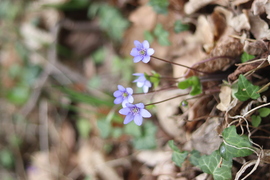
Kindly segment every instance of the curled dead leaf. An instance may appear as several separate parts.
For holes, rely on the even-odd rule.
[[[80,168],[85,174],[90,176],[93,179],[97,179],[98,174],[102,179],[106,180],[110,180],[112,179],[117,180],[121,180],[122,178],[121,179],[112,167],[111,167],[106,163],[104,155],[99,151],[94,148],[93,145],[90,144],[86,142],[80,147],[78,154],[78,163]]]
[[[166,133],[173,137],[182,139],[179,141],[184,142],[185,140],[185,133],[184,129],[179,127],[184,125],[185,121],[181,121],[178,125],[176,125],[177,121],[177,117],[176,116],[179,112],[178,113],[179,110],[180,102],[186,98],[185,96],[183,97],[175,98],[175,99],[161,103],[156,107],[157,111],[157,115],[159,123]],[[187,93],[187,91],[185,90],[173,90],[175,91],[170,91],[162,92],[157,96],[155,96],[154,101],[155,102],[156,102],[173,97],[177,95]]]
[[[137,160],[141,162],[146,164],[146,165],[154,167],[155,166],[160,163],[163,163],[167,161],[170,161],[171,157],[171,152],[169,151],[152,150],[151,150],[140,151],[136,156]]]
[[[235,17],[233,17],[229,23],[229,25],[233,27],[235,31],[240,32],[243,30],[250,30],[251,27],[250,26],[248,18],[246,14],[243,13]]]
[[[262,40],[257,40],[254,42],[245,41],[244,46],[244,48],[243,48],[245,52],[251,55],[256,55],[254,56],[260,55],[260,56],[265,53],[268,53],[268,44],[270,44]]]
[[[259,15],[263,13],[265,13],[266,9],[266,4],[269,4],[268,0],[254,0],[254,2],[252,4],[251,11],[252,11],[254,15]]]
[[[218,118],[211,118],[208,120],[202,125],[193,133],[191,137],[191,141],[188,141],[185,145],[184,149],[187,149],[192,148],[189,150],[195,149],[204,154],[211,154],[214,150],[218,149],[222,141],[218,134],[215,130],[218,127],[219,123]]]
[[[266,39],[270,40],[270,31],[268,25],[265,21],[261,19],[259,15],[253,15],[250,10],[249,14],[249,18],[251,27],[251,31],[255,38],[258,39],[262,39],[266,38]]]
[[[219,95],[220,101],[221,102],[217,105],[217,109],[221,110],[222,111],[226,111],[228,108],[230,104],[231,100],[231,95],[232,89],[230,87],[226,86],[222,86],[221,89],[221,91]]]
[[[201,8],[202,8],[207,5],[210,4],[218,4],[224,6],[228,5],[229,1],[225,0],[191,0],[187,2],[184,7],[184,10],[186,14],[191,14],[195,12]]]

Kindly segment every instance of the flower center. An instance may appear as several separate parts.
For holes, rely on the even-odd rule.
[[[124,98],[128,96],[128,93],[124,92],[126,93],[123,93],[122,95]]]
[[[146,51],[143,49],[139,51],[140,55],[146,55]]]
[[[135,107],[131,109],[131,112],[135,115],[139,113],[139,108]]]

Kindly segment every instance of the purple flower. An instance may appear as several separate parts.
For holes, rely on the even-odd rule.
[[[142,87],[143,88],[143,92],[146,93],[147,93],[150,87],[152,87],[151,83],[150,81],[146,79],[145,75],[142,73],[136,73],[132,74],[135,76],[139,76],[138,79],[137,79],[132,82],[136,82],[138,87]]]
[[[147,63],[150,61],[150,56],[154,54],[154,49],[150,48],[149,47],[149,42],[146,40],[144,40],[141,44],[139,41],[135,40],[134,42],[135,48],[132,49],[130,53],[131,56],[134,56],[133,60],[135,64],[136,63],[140,61],[144,61],[142,62]]]
[[[132,88],[124,88],[123,86],[119,85],[118,86],[118,90],[116,90],[113,94],[116,99],[114,100],[114,104],[118,104],[122,103],[122,106],[125,107],[126,107],[126,103],[133,103],[134,99],[132,96],[133,92]]]
[[[119,113],[126,116],[123,123],[126,124],[130,123],[133,119],[136,125],[137,124],[139,126],[141,125],[143,121],[143,117],[146,118],[152,117],[151,116],[151,114],[145,109],[143,108],[145,107],[143,103],[139,103],[134,105],[134,104],[127,103],[125,108],[119,110]]]

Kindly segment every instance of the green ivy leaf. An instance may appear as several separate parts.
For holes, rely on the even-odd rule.
[[[147,80],[148,80],[152,83],[153,83],[154,88],[157,88],[159,86],[160,80],[160,74],[156,73],[157,72],[152,71],[152,75],[149,75],[145,73],[144,74]]]
[[[212,174],[215,180],[230,180],[232,177],[231,173],[232,163],[232,159],[227,160],[223,159],[222,158],[219,153],[217,149],[216,151],[209,155],[203,155],[199,160],[199,166],[203,172],[207,173],[208,174]]]
[[[110,122],[109,122],[105,120],[99,120],[98,119],[97,124],[101,137],[104,138],[108,138],[112,130],[112,128]]]
[[[163,46],[169,46],[171,44],[168,38],[169,38],[169,32],[164,29],[160,23],[158,23],[155,28],[154,30],[154,34],[157,38],[159,44]]]
[[[100,27],[105,31],[106,31],[109,36],[113,39],[117,41],[121,41],[123,36],[123,34],[129,25],[129,21],[123,17],[119,10],[116,8],[110,5],[103,3],[94,3],[89,6],[88,12],[88,16],[91,18],[95,17],[96,15],[99,19]]]
[[[0,164],[4,167],[10,169],[14,166],[14,156],[10,150],[6,149],[2,149],[0,152]]]
[[[152,122],[148,121],[147,121],[143,124],[142,129],[142,136],[135,138],[132,141],[132,145],[133,143],[134,148],[139,149],[152,149],[156,148],[156,139],[155,135],[156,135],[157,128]]]
[[[144,39],[148,41],[149,41],[150,45],[154,40],[154,37],[152,33],[149,31],[144,31]]]
[[[44,7],[54,8],[57,9],[66,11],[71,10],[81,9],[85,8],[89,5],[89,1],[87,0],[71,0],[63,3],[45,4]]]
[[[18,85],[16,86],[7,93],[7,96],[6,96],[9,101],[17,105],[23,105],[28,99],[30,95],[30,87],[25,85]]]
[[[102,64],[105,59],[106,53],[106,49],[104,48],[100,48],[94,52],[91,56],[93,59],[95,63],[95,64],[99,65]]]
[[[258,111],[261,117],[267,117],[270,113],[270,108],[262,107],[264,108],[260,108]]]
[[[180,32],[189,30],[189,28],[190,28],[188,24],[183,24],[180,20],[176,20],[178,21],[175,21],[174,25],[174,29],[175,33],[180,33]]]
[[[246,62],[251,59],[255,58],[255,56],[253,55],[247,54],[249,53],[244,52],[241,56],[241,61],[242,63]]]
[[[114,56],[116,57],[112,58],[112,67],[113,73],[117,74],[118,75],[124,79],[122,80],[129,82],[133,77],[132,73],[130,72],[133,72],[134,64],[131,58],[122,58],[118,56]]]
[[[199,166],[199,161],[201,157],[200,152],[196,150],[192,150],[194,151],[191,151],[190,156],[190,160],[191,164],[193,164],[195,166]]]
[[[261,121],[261,117],[256,115],[252,115],[251,117],[252,123],[251,121],[252,125],[252,126],[257,127],[260,125]]]
[[[190,95],[194,96],[202,93],[202,89],[201,86],[197,85],[193,85],[191,91],[190,90]]]
[[[168,0],[150,0],[150,1],[149,3],[158,14],[167,14],[168,10],[169,2]]]
[[[186,89],[190,87],[191,86],[193,85],[189,83],[191,82],[189,80],[185,80],[178,83],[178,88],[182,89]]]
[[[128,123],[130,124],[126,124],[124,127],[124,133],[132,136],[136,138],[138,138],[142,136],[142,130],[140,126],[138,126],[134,123]]]
[[[80,120],[76,121],[76,125],[78,129],[78,131],[81,137],[86,138],[87,138],[92,128],[91,124],[90,124],[89,120],[85,119],[78,119]]]
[[[185,80],[178,83],[178,88],[183,89],[185,89],[191,87],[190,95],[195,96],[193,95],[197,95],[201,93],[202,93],[202,89],[201,85],[200,80],[197,76],[194,76],[190,77]]]
[[[184,162],[188,154],[188,152],[186,151],[181,152],[176,145],[175,145],[173,140],[170,140],[168,143],[170,147],[173,151],[172,157],[172,161],[178,166],[181,167],[183,162]]]
[[[112,130],[112,137],[115,138],[119,138],[123,133],[122,128],[116,127],[115,126]]]
[[[251,144],[247,136],[245,135],[241,135],[243,136],[238,135],[236,131],[236,127],[235,126],[231,126],[223,130],[222,135],[223,138],[226,143],[230,145],[227,145],[223,142],[220,146],[219,150],[222,157],[227,160],[231,159],[234,157],[244,157],[249,155],[253,153],[254,152],[250,150],[247,148],[252,148]]]
[[[259,86],[256,86],[254,85],[250,82],[241,74],[240,74],[237,85],[238,85],[238,89],[236,93],[234,94],[236,98],[240,100],[241,101],[245,101],[249,99],[249,98],[256,99],[260,97],[260,94],[256,92],[259,90]]]

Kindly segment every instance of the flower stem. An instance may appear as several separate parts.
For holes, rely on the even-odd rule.
[[[160,101],[152,103],[146,104],[145,106],[153,105],[165,102],[179,97],[189,95],[189,93],[184,93],[186,94],[181,94],[167,99]]]
[[[154,93],[166,90],[174,89],[178,89],[178,87],[174,86],[169,86],[171,87],[163,88],[158,90],[154,90],[147,93],[133,93],[133,95],[143,95],[151,93]]]
[[[184,77],[188,75],[191,69],[192,71],[194,68],[193,67],[197,65],[205,63],[210,61],[215,60],[219,58],[221,58],[225,59],[226,58],[234,60],[235,58],[228,56],[216,56],[209,58],[196,63],[192,65],[192,66],[184,75]],[[208,72],[208,74],[212,74],[210,73]]]
[[[208,72],[202,71],[199,70],[188,66],[186,66],[182,64],[180,64],[170,61],[160,58],[159,58],[155,56],[150,56],[158,60],[166,62],[172,64],[187,68],[191,70],[192,70],[203,73],[210,74]]]

